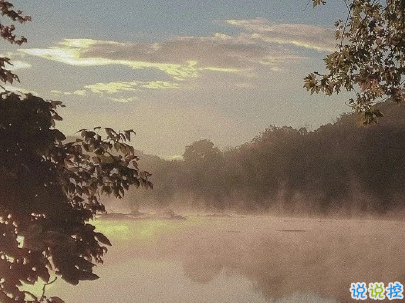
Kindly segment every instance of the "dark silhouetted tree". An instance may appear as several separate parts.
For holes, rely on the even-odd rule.
[[[205,139],[194,142],[190,145],[186,146],[185,151],[183,155],[183,157],[186,162],[190,162],[209,161],[213,158],[217,157],[220,153],[219,149],[215,147],[213,143],[209,140]]]
[[[105,211],[100,198],[100,194],[111,194],[119,199],[131,185],[151,187],[147,173],[139,171],[133,147],[128,144],[133,130],[118,132],[108,128],[104,129],[106,135],[102,137],[103,132],[99,127],[92,130],[81,130],[81,139],[66,143],[64,134],[55,128],[55,122],[62,119],[57,113],[57,108],[63,106],[60,101],[46,101],[31,94],[21,95],[4,90],[0,95],[0,303],[45,302],[63,303],[59,297],[46,298],[45,293],[35,294],[24,290],[24,284],[49,283],[58,277],[74,285],[83,280],[93,280],[99,278],[93,272],[94,265],[102,262],[106,247],[112,244],[103,234],[96,231],[94,226],[88,223],[96,213]],[[11,3],[0,0],[1,15],[22,23],[31,19],[23,16],[21,11],[14,11]],[[0,58],[0,80],[4,83],[11,83],[19,78],[8,69],[9,58]],[[2,21],[0,25],[1,36],[9,42],[20,44],[25,42],[26,38],[17,38],[14,33],[15,25],[5,26]]]
[[[364,123],[374,122],[383,114],[373,106],[379,102],[388,99],[398,103],[404,101],[405,93],[404,86],[405,64],[405,1],[401,0],[372,1],[368,0],[344,0],[348,10],[348,16],[343,20],[339,20],[335,23],[336,29],[337,50],[327,56],[324,60],[326,64],[327,73],[323,74],[316,72],[312,73],[306,77],[304,87],[312,93],[322,92],[328,95],[339,92],[343,89],[355,93],[355,97],[350,99],[349,103],[356,112],[364,114]],[[323,0],[313,0],[314,6],[327,3]]]

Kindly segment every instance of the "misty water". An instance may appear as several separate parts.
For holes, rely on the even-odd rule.
[[[50,294],[60,295],[68,303],[121,303],[148,302],[152,303],[197,302],[261,303],[270,302],[351,302],[349,289],[352,282],[398,282],[405,283],[405,259],[403,255],[404,248],[405,224],[397,221],[293,218],[264,216],[243,216],[193,215],[184,220],[154,219],[132,219],[121,220],[101,219],[96,222],[96,227],[110,237],[113,244],[105,258],[105,263],[95,268],[100,280],[80,283],[77,287],[59,281],[49,287]]]

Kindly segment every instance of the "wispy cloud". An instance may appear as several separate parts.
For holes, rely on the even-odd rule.
[[[84,96],[88,94],[88,93],[101,94],[101,95],[105,94],[109,95],[126,92],[131,92],[147,90],[159,90],[176,89],[180,87],[179,83],[175,82],[163,81],[132,81],[128,82],[123,81],[119,82],[98,83],[86,85],[81,89],[70,92],[64,92],[57,90],[50,91],[56,95],[69,95]],[[109,97],[110,100],[120,102],[129,102],[137,100],[137,97],[123,98],[115,98]]]
[[[4,84],[0,85],[0,91],[6,90],[7,91],[14,92],[18,94],[32,94],[37,96],[41,95],[39,93],[33,90],[29,90],[22,87],[17,86],[13,84],[14,85],[7,84]]]
[[[138,97],[130,97],[126,98],[122,97],[123,98],[118,98],[108,97],[109,100],[116,102],[123,103],[127,103],[132,102],[140,100],[139,99]]]
[[[82,89],[78,90],[76,90],[72,92],[65,92],[58,90],[51,90],[51,92],[52,94],[60,96],[65,95],[70,95],[81,96],[85,96],[87,95],[87,91]]]
[[[26,54],[43,58],[75,66],[83,66],[123,65],[135,69],[152,69],[159,70],[177,80],[182,80],[189,78],[197,77],[202,71],[207,70],[225,72],[238,72],[234,69],[218,66],[205,66],[191,56],[182,57],[181,53],[177,54],[178,59],[174,59],[169,53],[162,57],[158,54],[161,47],[157,44],[146,45],[142,44],[119,43],[112,41],[103,41],[87,39],[66,39],[54,46],[46,49],[21,49],[20,51]],[[168,52],[175,52],[176,47]],[[152,53],[155,48],[155,54]]]
[[[233,81],[235,87],[249,89],[256,76],[265,74],[270,75],[288,69],[290,63],[296,63],[307,59],[299,49],[305,48],[319,52],[328,52],[334,50],[333,30],[306,24],[285,24],[275,23],[262,18],[244,20],[226,20],[224,24],[241,30],[236,34],[215,33],[210,36],[175,37],[154,43],[147,43],[121,42],[87,39],[66,39],[48,48],[20,49],[20,56],[30,55],[78,67],[119,65],[139,70],[156,70],[162,72],[162,76],[157,76],[155,81],[117,81],[89,84],[73,91],[52,91],[57,95],[69,95],[84,96],[88,94],[106,94],[108,99],[119,102],[132,102],[139,91],[176,89],[203,85],[203,74],[210,77],[209,73],[220,73]],[[31,65],[17,61],[16,68],[26,68]],[[199,80],[191,82],[192,78]]]
[[[6,68],[13,71],[23,69],[27,69],[32,67],[32,65],[24,60],[25,54],[17,52],[7,52],[5,53],[1,53],[0,56],[6,58],[10,59],[10,60],[9,64],[6,64]]]
[[[174,89],[179,88],[179,84],[174,82],[160,81],[132,81],[130,82],[120,82],[98,83],[84,86],[84,88],[89,90],[94,93],[103,93],[112,94],[120,92],[131,91],[138,91],[148,89],[152,89],[156,90],[161,89]]]
[[[134,91],[138,90],[134,87],[137,86],[136,82],[110,82],[108,83],[99,83],[83,86],[87,89],[94,93],[98,93],[103,94],[103,93],[112,94],[125,91]]]
[[[123,65],[135,69],[152,69],[161,71],[175,80],[184,80],[188,78],[195,78],[204,72],[238,73],[243,74],[254,69],[258,66],[268,66],[270,71],[278,71],[283,64],[302,59],[302,57],[274,42],[261,39],[246,32],[233,35],[229,35],[222,33],[216,33],[211,36],[203,37],[177,37],[156,43],[121,43],[113,41],[106,41],[87,39],[66,39],[51,47],[38,49],[20,49],[23,53],[75,66]],[[235,20],[228,20],[229,24],[241,27]]]
[[[141,61],[134,58],[124,58],[120,59],[114,58],[114,52],[111,52],[111,56],[100,54],[96,54],[92,57],[88,55],[95,49],[99,49],[100,47],[110,48],[112,47],[121,50],[125,48],[126,44],[110,41],[103,41],[88,39],[65,39],[57,44],[56,46],[44,49],[21,49],[20,51],[26,54],[43,58],[59,62],[70,65],[85,67],[90,66],[121,65],[127,66],[136,69],[154,69],[159,70],[169,75],[178,80],[190,77],[196,77],[198,70],[194,67],[195,62],[186,62],[183,64],[163,63],[148,61]]]
[[[299,47],[311,49],[322,52],[330,52],[335,49],[334,30],[313,25],[303,24],[285,24],[275,23],[263,18],[255,18],[257,19],[239,20],[227,20],[226,23],[232,26],[238,27],[249,33],[252,40],[258,40],[270,43],[276,43],[286,45],[292,45]]]
[[[29,63],[24,61],[17,60],[13,60],[11,63],[13,64],[7,67],[8,69],[13,71],[23,69],[27,69],[32,67],[33,66]]]

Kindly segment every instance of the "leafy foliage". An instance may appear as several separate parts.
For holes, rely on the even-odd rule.
[[[12,4],[8,1],[0,0],[0,6],[1,16],[6,17],[12,20],[12,22],[24,23],[31,20],[31,17],[23,15],[23,12],[19,10],[15,11]],[[20,45],[28,41],[25,37],[17,37],[14,33],[16,28],[14,24],[9,25],[5,25],[4,22],[0,22],[0,36],[4,39],[11,43]],[[0,80],[5,83],[11,83],[15,80],[19,80],[17,75],[13,73],[8,69],[7,70],[6,65],[11,65],[9,58],[5,57],[0,57]]]
[[[126,143],[130,131],[122,133],[106,128],[106,139],[102,139],[99,128],[92,130],[81,130],[81,138],[73,142],[64,143],[65,135],[53,127],[55,121],[60,119],[56,112],[56,107],[63,105],[59,102],[47,101],[32,95],[21,96],[10,92],[5,92],[0,95],[0,171],[0,230],[2,235],[0,253],[1,284],[0,302],[25,302],[25,297],[18,287],[23,283],[34,284],[40,279],[47,283],[51,278],[51,273],[72,284],[76,284],[82,280],[92,280],[98,277],[92,273],[93,264],[102,262],[102,257],[110,243],[104,235],[95,231],[94,226],[87,223],[98,212],[105,212],[104,206],[100,201],[100,193],[112,194],[119,199],[130,186],[152,186],[147,179],[149,174],[138,170],[134,148]],[[40,300],[31,295],[35,302]]]
[[[405,2],[400,0],[374,1],[368,0],[343,0],[349,10],[346,20],[339,20],[335,23],[336,29],[337,50],[324,59],[328,73],[323,74],[316,72],[309,74],[305,79],[304,87],[313,94],[321,92],[327,95],[338,93],[343,89],[355,92],[355,97],[350,99],[349,103],[356,112],[364,113],[364,123],[375,122],[377,118],[382,116],[382,113],[374,108],[375,103],[388,99],[398,103],[403,101],[405,97],[404,77],[405,73]],[[313,0],[314,6],[327,3],[325,1]]]
[[[220,150],[209,140],[203,139],[205,140],[200,140],[195,142],[188,146],[186,146],[185,151],[183,155],[184,160],[188,162],[192,162],[209,161],[216,157],[220,152]]]
[[[64,134],[55,127],[55,122],[62,120],[56,110],[64,105],[59,101],[47,101],[31,94],[21,95],[11,92],[5,91],[0,94],[0,302],[5,303],[44,302],[59,303],[64,301],[57,297],[46,298],[44,287],[58,277],[74,285],[83,280],[93,280],[99,277],[93,273],[93,267],[98,263],[102,263],[104,255],[111,243],[103,234],[96,231],[94,226],[88,223],[97,213],[106,211],[100,199],[102,194],[112,195],[121,199],[130,186],[153,186],[148,180],[149,174],[138,169],[137,160],[133,147],[129,143],[133,130],[118,132],[105,127],[105,137],[100,126],[92,130],[81,129],[79,138],[72,142],[67,142]],[[31,18],[23,16],[21,11],[14,11],[11,3],[0,0],[1,15],[22,24]],[[0,58],[0,80],[5,83],[11,83],[19,78],[5,66],[10,63],[10,58]],[[25,38],[15,38],[13,25],[7,26],[0,23],[1,36],[9,42],[20,44],[26,42]],[[34,284],[38,282],[44,284],[43,293],[38,295],[24,290],[24,284]]]

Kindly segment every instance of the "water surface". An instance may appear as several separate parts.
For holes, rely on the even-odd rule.
[[[398,281],[405,285],[405,266],[404,249],[405,223],[393,221],[313,219],[286,218],[263,216],[259,217],[247,216],[190,216],[185,220],[101,220],[96,223],[99,229],[105,232],[114,244],[105,258],[105,264],[98,267],[95,272],[101,277],[98,281],[84,282],[75,287],[62,283],[57,283],[48,290],[65,299],[67,303],[121,303],[148,302],[152,303],[191,302],[199,303],[208,302],[251,303],[282,302],[351,302],[349,287],[352,282],[391,282]]]

